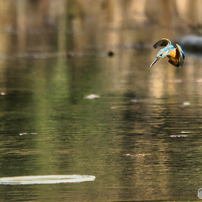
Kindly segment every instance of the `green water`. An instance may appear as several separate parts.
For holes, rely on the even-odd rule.
[[[197,191],[201,186],[201,143],[200,139],[202,130],[201,123],[202,115],[200,85],[199,77],[186,77],[189,65],[179,70],[163,61],[160,65],[149,70],[149,61],[143,57],[147,50],[141,50],[137,59],[143,63],[136,65],[136,50],[127,50],[121,57],[130,53],[134,58],[127,69],[121,69],[125,64],[117,64],[118,56],[110,57],[82,57],[46,59],[41,60],[25,59],[6,60],[1,62],[1,95],[0,99],[1,107],[1,141],[0,156],[1,164],[0,177],[39,175],[68,175],[75,174],[96,176],[95,181],[72,184],[13,186],[0,186],[1,198],[5,201],[66,201],[133,201],[156,200],[197,200]],[[99,98],[91,99],[86,99],[86,96],[91,94],[99,95]],[[171,70],[170,74],[166,73]]]
[[[183,68],[178,69],[167,62],[167,58],[160,60],[151,69],[149,66],[156,56],[157,50],[152,49],[152,44],[163,37],[167,37],[173,42],[176,37],[193,32],[190,28],[177,27],[178,18],[169,19],[171,10],[163,17],[167,24],[155,24],[155,16],[151,19],[141,10],[140,1],[129,1],[124,6],[120,3],[109,4],[105,1],[90,6],[82,1],[25,1],[0,1],[1,8],[0,17],[0,164],[0,177],[51,175],[92,175],[96,177],[94,181],[83,182],[79,183],[22,185],[6,186],[0,184],[0,201],[8,202],[17,201],[55,202],[78,201],[187,201],[198,201],[198,189],[202,188],[202,161],[201,156],[202,140],[202,81],[201,58],[193,53],[189,54],[185,52],[186,58]],[[165,8],[169,1],[164,1],[165,5],[159,4]],[[147,9],[152,9],[153,2]]]

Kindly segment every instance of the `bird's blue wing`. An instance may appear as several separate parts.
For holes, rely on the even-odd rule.
[[[153,46],[155,49],[160,46],[164,46],[171,45],[171,43],[169,39],[163,38],[162,39],[155,43]]]
[[[179,67],[182,67],[184,63],[185,57],[184,53],[180,45],[176,44],[176,52],[177,56],[179,59]]]

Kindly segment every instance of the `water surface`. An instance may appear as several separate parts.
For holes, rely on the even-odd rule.
[[[64,184],[0,186],[1,201],[42,201],[47,202],[86,201],[177,201],[198,200],[197,193],[198,189],[202,187],[201,179],[202,167],[201,155],[202,107],[202,73],[201,68],[202,60],[198,57],[185,52],[186,58],[184,67],[179,69],[169,64],[166,59],[162,59],[151,68],[149,66],[156,56],[157,50],[152,49],[152,44],[162,37],[168,37],[173,41],[176,37],[183,34],[181,30],[169,27],[162,27],[158,29],[153,25],[145,23],[117,29],[109,23],[107,27],[95,27],[87,24],[91,22],[92,18],[81,18],[76,13],[80,11],[74,7],[62,15],[68,17],[60,19],[58,24],[49,16],[49,26],[35,27],[24,30],[21,23],[15,26],[8,27],[0,33],[6,43],[1,45],[0,60],[0,160],[1,164],[0,177],[51,175],[92,175],[96,177],[96,181]]]

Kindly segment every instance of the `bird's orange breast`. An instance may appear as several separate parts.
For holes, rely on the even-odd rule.
[[[169,62],[175,66],[179,65],[179,58],[177,58],[176,51],[176,49],[174,49],[170,51],[169,52],[167,56],[169,58]]]
[[[170,58],[168,59],[172,58],[175,58],[176,56],[176,49],[174,49],[170,51],[169,52],[167,56]]]

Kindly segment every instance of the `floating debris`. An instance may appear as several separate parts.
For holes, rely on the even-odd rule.
[[[114,56],[114,52],[110,51],[109,50],[108,55],[109,57],[113,57]]]
[[[1,95],[3,96],[7,94],[4,92],[0,92],[0,96]]]
[[[88,95],[84,98],[87,99],[91,99],[100,98],[100,96],[95,94],[92,94]]]
[[[192,132],[186,131],[182,131],[181,134],[190,134]]]
[[[185,106],[189,106],[190,104],[190,102],[186,101],[185,102],[184,101],[182,105]]]
[[[38,133],[21,133],[19,134],[20,136],[25,135],[38,135]]]
[[[175,138],[187,137],[189,135],[170,135],[170,137]]]
[[[141,154],[141,153],[133,155],[128,153],[129,154],[125,154],[125,156],[130,157],[135,157],[133,156],[140,157],[145,157],[146,155],[150,155],[148,154],[143,154],[145,153]]]
[[[136,99],[129,100],[132,102],[147,102],[147,100],[141,99],[140,100]]]
[[[129,157],[133,157],[135,155],[132,155],[128,153],[129,154],[125,154],[125,156]]]
[[[140,157],[144,157],[149,155],[151,154],[146,154],[142,153],[144,154],[137,154],[134,156]]]
[[[41,176],[26,176],[8,177],[0,178],[0,185],[24,185],[43,184],[49,184],[66,183],[77,183],[87,181],[94,181],[96,177],[95,176],[87,175],[43,175]]]
[[[133,100],[130,101],[132,102],[138,102],[138,100],[137,99],[133,99]]]
[[[104,52],[100,53],[99,52],[99,57],[107,57],[107,54]]]
[[[121,106],[112,106],[109,108],[113,110],[116,109],[120,110],[124,110],[128,109],[127,106],[122,105],[124,106],[119,105]]]
[[[136,154],[137,157],[139,157],[143,156],[144,158],[145,154]]]

